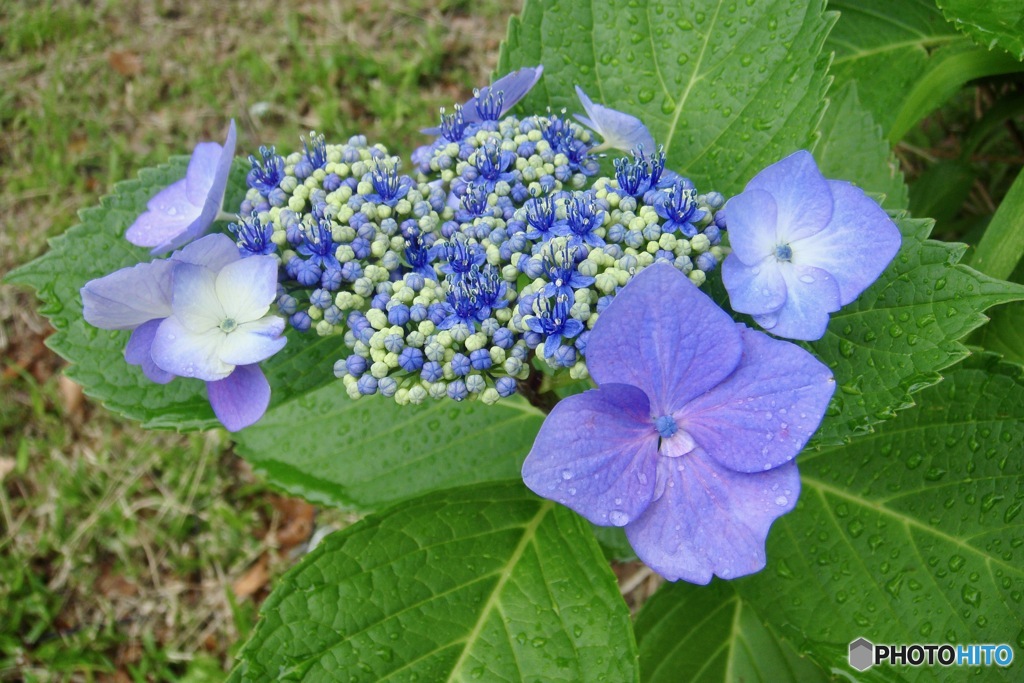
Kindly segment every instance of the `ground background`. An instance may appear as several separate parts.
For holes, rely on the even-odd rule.
[[[338,0],[304,1],[250,0],[243,2],[21,0],[0,3],[0,276],[46,250],[46,240],[74,224],[77,210],[93,204],[117,182],[174,154],[187,154],[199,140],[222,140],[229,118],[238,122],[238,154],[249,154],[264,142],[291,151],[312,128],[339,142],[358,132],[405,155],[423,140],[417,130],[435,124],[438,107],[469,98],[473,86],[487,83],[510,15],[520,10],[519,0]],[[32,293],[0,284],[0,616],[0,680],[221,681],[236,643],[248,632],[271,582],[304,551],[311,531],[345,525],[346,517],[278,496],[248,471],[222,432],[191,436],[147,432],[108,413],[59,376],[62,362],[43,345],[48,329]]]

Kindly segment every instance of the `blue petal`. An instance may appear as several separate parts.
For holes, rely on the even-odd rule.
[[[89,324],[102,329],[133,329],[150,320],[171,316],[171,274],[174,264],[167,261],[154,261],[119,270],[102,278],[90,281],[81,289],[83,316]]]
[[[152,357],[157,366],[163,370],[182,377],[194,377],[208,381],[220,380],[228,376],[234,369],[234,365],[223,362],[220,358],[220,351],[225,336],[223,332],[215,328],[205,332],[195,332],[185,327],[176,317],[172,316],[162,321],[154,337],[152,348]]]
[[[764,316],[755,315],[754,320],[777,336],[798,340],[813,341],[823,337],[829,321],[829,313],[836,311],[841,307],[839,288],[834,278],[826,271],[808,266],[799,266],[792,264],[782,264],[780,271],[786,284],[787,295],[785,304],[779,309]]]
[[[135,246],[154,247],[180,234],[202,215],[203,207],[189,202],[186,192],[185,180],[181,179],[158,192],[147,204],[147,211],[140,215],[125,233],[125,238]]]
[[[841,305],[847,305],[876,280],[898,251],[901,243],[901,236],[897,227],[880,206],[860,189],[847,182],[830,180],[829,184],[834,202],[832,217],[826,228],[814,235],[793,244],[794,254],[799,256],[801,262],[828,271],[839,285]]]
[[[718,384],[737,367],[742,351],[740,333],[732,319],[684,275],[667,263],[655,263],[639,273],[620,291],[598,318],[587,343],[587,367],[594,380],[600,385],[607,383],[623,383],[640,388],[650,400],[653,412],[658,415],[669,414]]]
[[[658,465],[659,487],[664,493],[649,505],[644,514],[625,528],[626,534],[638,557],[659,574],[671,581],[682,579],[697,584],[707,584],[714,574],[727,580],[762,570],[766,563],[765,543],[768,531],[775,519],[793,509],[800,491],[800,479],[795,463],[791,462],[766,472],[753,474],[739,473],[723,467],[698,448],[690,455],[680,458],[660,458]]]
[[[538,494],[564,504],[596,524],[621,526],[636,518],[645,510],[655,491],[658,436],[651,418],[649,405],[642,391],[631,386],[611,384],[560,400],[543,423],[533,446],[523,465],[523,477],[526,485]]]
[[[739,366],[725,381],[687,404],[676,416],[679,428],[686,431],[708,454],[723,466],[741,472],[759,472],[776,467],[794,458],[803,448],[820,423],[835,389],[835,382],[831,371],[811,354],[798,346],[741,326],[744,349]]]
[[[654,139],[641,120],[636,117],[593,102],[580,87],[576,85],[576,92],[586,112],[586,117],[576,115],[577,120],[598,133],[603,138],[603,143],[591,151],[599,151],[612,148],[628,152],[641,148],[649,153],[655,149]]]
[[[483,99],[491,92],[502,92],[503,100],[501,114],[502,116],[514,107],[532,88],[539,80],[543,72],[543,64],[536,67],[524,67],[499,79],[489,86],[480,89],[479,95],[466,102],[463,109],[463,117],[466,123],[474,122],[481,120],[476,104],[479,99]]]
[[[771,313],[778,310],[786,301],[787,291],[784,279],[780,271],[779,262],[772,256],[767,256],[760,262],[756,262],[752,265],[747,265],[734,253],[726,257],[722,264],[722,281],[728,293],[731,307],[738,312],[759,315]]]
[[[169,235],[152,249],[152,254],[159,255],[180,247],[205,234],[214,223],[222,208],[223,200],[233,159],[236,141],[236,129],[233,119],[230,123],[226,141],[223,147],[214,143],[199,143],[206,146],[212,145],[220,148],[216,166],[212,169],[214,174],[212,178],[207,175],[211,169],[207,161],[211,147],[204,147],[203,157],[197,167],[195,180],[191,180],[191,184],[200,187],[208,187],[199,215],[177,234]],[[186,175],[186,186],[190,183],[190,176]],[[192,172],[191,162],[188,173]]]
[[[753,266],[768,256],[774,254],[775,248],[780,242],[777,232],[778,212],[774,198],[770,193],[759,190],[748,190],[730,199],[727,204],[729,243],[733,254],[746,265]]]
[[[827,182],[818,169],[812,155],[808,151],[801,150],[769,166],[757,174],[747,185],[744,191],[761,190],[771,194],[777,207],[777,237],[785,243],[808,237],[822,230],[832,217],[833,199]],[[733,217],[732,209],[728,209],[729,229],[731,234]]]
[[[208,397],[215,414],[228,431],[237,431],[256,423],[263,415],[268,407],[271,393],[270,386],[258,364],[238,366],[227,378],[207,383]]]
[[[133,331],[124,352],[126,362],[133,365],[140,365],[146,377],[157,384],[166,384],[176,376],[159,368],[152,359],[151,351],[156,332],[162,320],[156,319],[142,324]]]

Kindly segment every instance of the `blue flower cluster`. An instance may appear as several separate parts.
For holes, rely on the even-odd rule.
[[[243,256],[277,254],[281,263],[277,304],[294,328],[324,335],[343,333],[351,354],[334,365],[352,398],[380,393],[402,404],[422,402],[428,398],[479,399],[490,404],[515,392],[535,361],[580,380],[588,376],[584,359],[589,331],[620,288],[644,268],[660,260],[671,264],[699,287],[724,256],[719,246],[724,198],[718,193],[699,194],[691,182],[665,169],[665,153],[637,148],[630,157],[615,159],[615,176],[599,178],[600,158],[592,153],[596,143],[589,130],[557,113],[522,118],[503,115],[510,103],[493,88],[442,117],[436,140],[413,153],[415,177],[402,174],[400,160],[360,136],[334,146],[315,133],[303,142],[303,150],[284,158],[268,147],[250,158],[249,190],[232,230]]]

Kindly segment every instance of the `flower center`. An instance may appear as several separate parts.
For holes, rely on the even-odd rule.
[[[224,320],[220,323],[219,327],[222,331],[226,333],[230,333],[235,330],[238,326],[234,319],[229,318]]]
[[[664,415],[655,419],[654,421],[656,429],[662,439],[670,439],[678,430],[678,426],[674,418],[669,415]]]
[[[781,244],[776,246],[775,253],[777,260],[782,261],[792,261],[792,248],[787,244]]]

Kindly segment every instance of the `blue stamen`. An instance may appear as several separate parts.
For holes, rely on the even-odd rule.
[[[669,415],[664,415],[654,419],[655,427],[661,438],[666,439],[671,438],[678,430],[678,426],[674,418]]]

